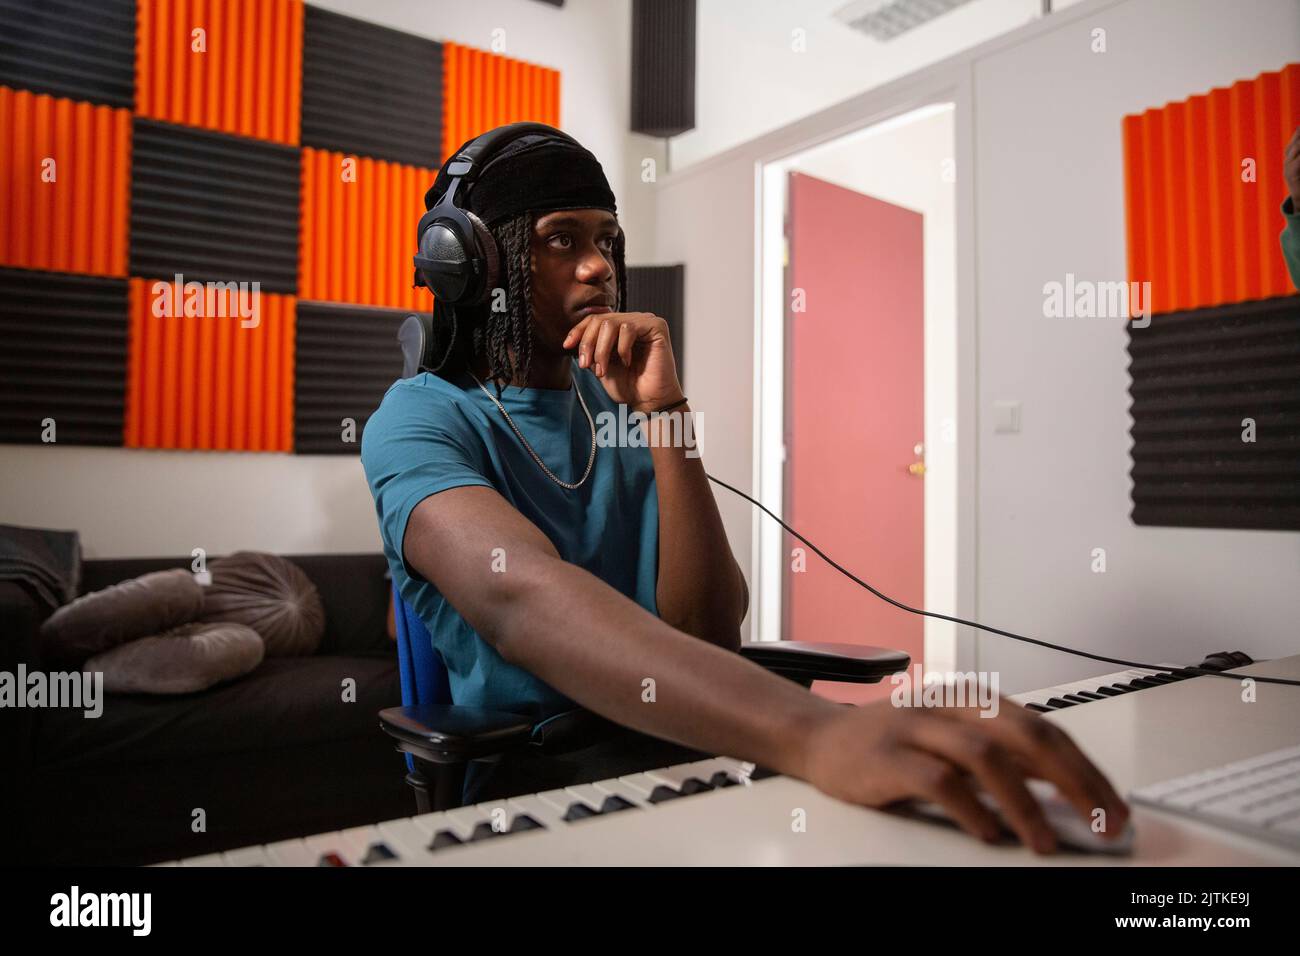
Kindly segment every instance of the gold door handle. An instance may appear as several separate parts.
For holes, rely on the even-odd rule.
[[[919,459],[907,467],[908,473],[915,477],[923,477],[926,471],[926,467],[924,459],[924,447],[923,443],[917,443],[914,447],[913,452]]]

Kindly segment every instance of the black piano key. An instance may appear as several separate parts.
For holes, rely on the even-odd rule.
[[[547,829],[544,825],[528,814],[518,814],[513,820],[508,832],[513,833],[539,829]]]
[[[450,846],[462,845],[464,841],[459,838],[452,830],[444,829],[437,832],[428,846],[429,851],[435,851]]]
[[[1144,689],[1156,686],[1160,686],[1159,682],[1143,677],[1137,678],[1130,682],[1133,686]]]
[[[1132,684],[1123,684],[1117,683],[1109,686],[1122,693],[1129,693],[1141,689],[1141,688]]]
[[[527,814],[518,814],[507,829],[499,830],[494,828],[491,821],[482,821],[477,824],[471,835],[469,842],[475,842],[488,839],[497,836],[537,829],[546,829],[543,825]]]
[[[1057,709],[1074,706],[1074,703],[1069,701],[1064,700],[1058,697],[1054,697],[1049,699],[1045,702],[1047,706]]]
[[[1076,703],[1085,703],[1090,702],[1088,698],[1072,693],[1062,695],[1064,699]]]
[[[617,812],[624,810],[635,808],[635,805],[623,798],[617,795],[608,795],[603,802],[599,812],[603,814]]]
[[[316,867],[347,867],[346,863],[336,852],[330,852],[320,855]]]
[[[725,788],[741,785],[724,771],[716,771],[710,778],[709,783],[716,788]]]
[[[1096,693],[1081,690],[1076,692],[1077,695],[1088,700],[1093,701],[1105,699],[1103,695]]]
[[[1175,683],[1176,679],[1164,673],[1156,673],[1147,676],[1145,679],[1153,681],[1162,684]]]
[[[1095,692],[1103,696],[1110,697],[1121,696],[1123,692],[1113,687],[1106,686],[1096,688]]]
[[[684,781],[680,789],[681,796],[687,796],[710,791],[715,789],[710,783],[695,777],[691,777]]]
[[[649,803],[656,804],[679,798],[683,795],[670,787],[662,784],[655,787],[648,798]]]
[[[383,842],[375,842],[370,845],[362,861],[362,865],[370,865],[398,858],[397,854]]]
[[[580,801],[576,801],[569,806],[562,819],[568,822],[572,822],[599,815],[599,812]]]
[[[498,830],[494,828],[491,821],[480,821],[474,828],[469,838],[469,843],[477,842],[502,835],[508,831],[502,830]]]
[[[1037,712],[1046,713],[1051,712],[1052,708],[1035,703],[1027,703],[1025,705],[1026,709]]]

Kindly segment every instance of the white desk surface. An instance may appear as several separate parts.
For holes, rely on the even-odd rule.
[[[1018,846],[988,846],[952,828],[905,819],[834,800],[802,782],[781,776],[659,805],[651,813],[635,812],[595,818],[556,832],[523,833],[504,840],[439,851],[437,864],[454,865],[1139,865],[1209,866],[1300,865],[1300,853],[1136,805],[1132,807],[1136,834],[1134,852],[1126,857],[1071,853],[1040,857]],[[1134,788],[1300,743],[1300,687],[1256,683],[1257,702],[1242,703],[1240,682],[1205,676],[1043,715],[1065,729],[1125,796]],[[1300,655],[1237,669],[1234,674],[1300,678]],[[806,810],[806,832],[792,832],[792,810]]]

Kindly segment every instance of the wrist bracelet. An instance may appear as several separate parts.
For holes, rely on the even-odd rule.
[[[652,410],[649,414],[653,415],[663,413],[685,404],[688,402],[688,398],[684,397],[679,400],[658,409]]]

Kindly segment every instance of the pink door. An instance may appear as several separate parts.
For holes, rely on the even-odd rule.
[[[886,594],[913,607],[923,606],[923,478],[908,471],[923,436],[923,217],[918,213],[800,173],[790,174],[786,231],[788,242],[786,352],[785,514],[787,522],[845,567]],[[906,651],[916,663],[923,661],[923,620],[874,598],[807,550],[802,571],[796,570],[800,541],[786,534],[783,637],[788,640],[879,645]],[[888,696],[893,687],[887,680],[878,685],[815,684],[814,691],[835,700],[860,703]]]

